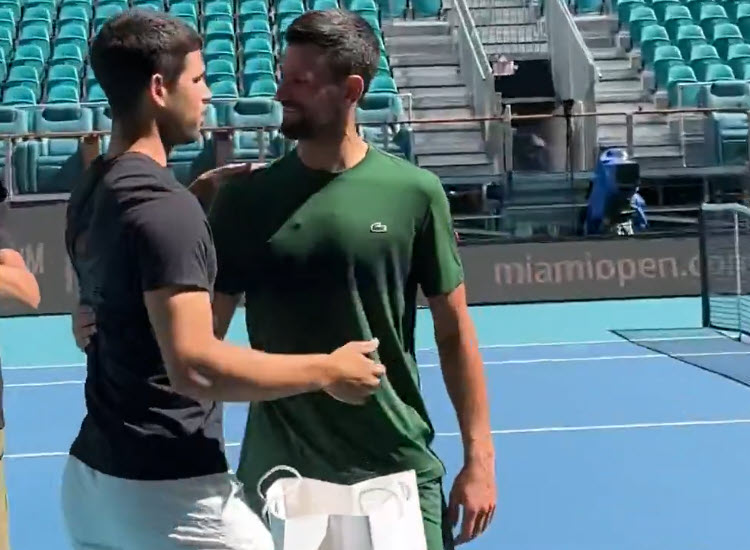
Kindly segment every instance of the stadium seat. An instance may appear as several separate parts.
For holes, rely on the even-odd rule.
[[[441,4],[441,0],[411,0],[411,5],[413,12],[414,18],[429,17],[436,17],[440,15],[442,6]],[[596,6],[596,0],[590,3],[594,9]],[[589,5],[584,2],[584,6]]]
[[[718,112],[712,112],[707,119],[707,147],[714,155],[713,163],[721,164],[742,164],[748,160],[748,119],[746,113]],[[699,106],[711,109],[737,109],[750,110],[750,87],[747,82],[732,80],[728,80],[714,83],[702,89],[699,98]]]
[[[25,8],[20,24],[20,29],[22,30],[27,27],[32,26],[41,26],[49,32],[52,30],[52,15],[51,10],[47,7],[38,6],[34,7]]]
[[[66,104],[76,104],[80,102],[80,97],[79,88],[76,84],[75,86],[68,83],[62,83],[50,86],[48,93],[47,102],[49,104],[65,103]]]
[[[700,76],[696,70],[696,77],[705,82],[713,82],[730,80],[735,80],[735,76],[732,70],[729,66],[722,63],[720,63],[705,65],[705,74],[701,75]]]
[[[205,5],[203,14],[204,26],[214,22],[226,22],[233,25],[233,15],[232,4],[227,1],[221,0],[209,0]]]
[[[727,63],[734,71],[738,78],[743,78],[738,75],[737,68],[746,64],[750,59],[750,44],[743,43],[741,44],[733,44],[729,46],[727,54]]]
[[[750,4],[746,0],[734,1],[727,0],[722,4],[731,22],[736,22],[737,18],[737,13],[741,6]]]
[[[696,21],[700,21],[700,16],[703,6],[708,5],[717,5],[713,0],[687,0],[685,4],[689,10],[693,19]]]
[[[225,59],[214,59],[206,63],[206,79],[209,86],[217,82],[224,81],[230,81],[234,82],[236,78],[235,68],[233,63]]]
[[[679,0],[653,0],[651,4],[652,9],[653,9],[659,23],[662,24],[665,22],[666,11],[669,6],[681,6]]]
[[[379,10],[382,17],[389,19],[403,17],[406,15],[407,5],[407,0],[379,0]],[[642,2],[644,0],[638,0]]]
[[[361,15],[367,13],[369,13],[377,16],[379,12],[379,7],[377,3],[373,0],[349,0],[347,10],[357,13]]]
[[[106,95],[100,85],[96,82],[92,82],[87,89],[86,103],[106,103],[107,101]]]
[[[21,12],[21,3],[16,0],[0,0],[0,11],[11,16],[13,22],[17,22],[20,18]]]
[[[699,81],[703,81],[706,69],[709,65],[721,63],[721,59],[716,50],[712,45],[704,44],[702,45],[697,45],[692,48],[690,56],[690,65]]]
[[[133,5],[134,8],[156,11],[160,12],[165,11],[164,2],[161,0],[134,0]]]
[[[13,36],[11,30],[7,28],[0,27],[0,50],[2,50],[6,60],[10,59],[13,46]]]
[[[728,10],[727,12],[733,22],[737,23],[740,18],[750,16],[750,1],[745,1],[739,3],[735,5],[734,10],[734,14],[731,14]]]
[[[668,75],[668,82],[667,86],[669,106],[675,108],[685,108],[697,106],[697,98],[699,90],[698,81],[692,68],[687,65],[679,65],[670,67]]]
[[[13,66],[26,66],[33,67],[39,74],[43,73],[45,66],[45,58],[43,55],[42,51],[38,46],[30,45],[25,45],[21,46],[16,46],[15,53],[12,63]]]
[[[721,23],[729,23],[729,20],[723,7],[716,4],[707,4],[702,6],[699,20],[699,24],[708,40],[713,40],[714,36],[714,30],[716,26]]]
[[[660,46],[666,46],[671,44],[665,28],[658,25],[652,25],[643,29],[640,46],[642,63],[643,67],[650,68],[654,60],[654,54],[656,49]]]
[[[654,63],[653,63],[655,79],[655,86],[657,90],[667,89],[669,70],[672,66],[685,64],[684,60],[677,47],[670,45],[657,47],[654,54]]]
[[[12,147],[11,158],[11,164],[14,168],[13,179],[16,191],[22,193],[28,191],[28,181],[27,174],[29,141],[17,141],[13,146],[9,140],[0,140],[0,171],[4,171],[7,163],[8,149]],[[0,106],[0,134],[20,135],[27,134],[29,129],[28,111],[7,106]]]
[[[38,26],[28,26],[22,29],[21,30],[18,37],[18,45],[21,46],[29,45],[38,46],[42,52],[42,56],[45,60],[49,57],[51,49],[50,40],[50,34],[48,29],[43,26]]]
[[[90,4],[67,4],[61,7],[59,15],[57,19],[58,25],[69,24],[74,22],[83,27],[88,27],[92,14],[92,9]]]
[[[397,94],[398,92],[395,82],[393,78],[388,76],[375,76],[372,80],[368,89],[368,93],[386,93]]]
[[[25,86],[16,86],[12,87],[6,87],[3,93],[2,104],[8,106],[32,106],[37,104],[37,96],[32,89]]]
[[[61,44],[54,49],[49,62],[49,66],[62,65],[74,66],[79,71],[83,69],[84,63],[84,57],[78,46],[71,44]]]
[[[243,90],[249,90],[255,81],[265,79],[275,81],[275,73],[272,63],[266,58],[254,58],[245,64],[242,76]]]
[[[41,91],[41,86],[39,73],[34,67],[28,66],[11,66],[5,85],[6,90],[16,87],[22,87],[27,89],[33,93],[35,100],[39,98]]]
[[[107,20],[124,11],[123,5],[119,4],[112,4],[101,6],[96,8],[94,15],[94,34],[97,34],[101,27]]]
[[[273,63],[274,59],[274,55],[269,42],[263,38],[257,38],[253,37],[246,41],[243,46],[243,54],[246,64],[249,60],[256,59],[266,59]]]
[[[249,88],[245,88],[246,91],[244,95],[249,98],[274,98],[277,92],[277,85],[275,79],[265,78],[261,78],[252,82]]]
[[[338,0],[311,0],[310,5],[310,10],[321,10],[338,9],[339,7]]]
[[[725,60],[727,59],[729,46],[733,44],[742,44],[744,41],[739,29],[736,25],[729,23],[719,23],[714,28],[714,35],[712,43],[716,48],[721,58]]]
[[[82,133],[93,130],[93,112],[89,109],[74,105],[60,105],[47,107],[36,112],[33,118],[33,130],[41,137],[32,143],[29,156],[30,166],[30,177],[29,186],[33,192],[46,193],[56,193],[69,191],[67,181],[61,181],[55,177],[59,171],[70,158],[77,153],[79,146],[79,138],[51,137],[45,137],[46,134],[69,132]]]
[[[369,93],[361,99],[357,109],[357,119],[358,123],[366,125],[371,124],[379,124],[396,121],[403,111],[402,105],[399,96],[389,93]]]
[[[664,25],[671,40],[674,41],[677,39],[679,28],[686,25],[698,27],[694,25],[692,17],[688,9],[683,5],[671,5],[666,7],[664,19]]]
[[[285,19],[290,17],[295,18],[303,14],[306,10],[302,0],[277,0],[275,10],[276,18],[280,20]]]
[[[635,8],[630,12],[629,25],[630,37],[633,45],[637,47],[640,43],[642,31],[645,27],[658,24],[654,11],[650,7],[640,6]]]
[[[280,126],[282,118],[281,104],[268,98],[244,98],[239,100],[229,112],[228,122],[231,126],[249,128],[270,128],[261,136],[257,130],[237,130],[232,135],[233,159],[244,161],[258,161],[261,157],[261,148],[263,147],[265,158],[275,158],[281,154],[282,141],[276,129]]]
[[[58,22],[69,18],[72,18],[72,14],[80,12],[70,11],[72,8],[80,8],[85,15],[85,21],[88,25],[93,15],[93,3],[89,0],[62,0],[60,4],[60,14],[58,17]],[[65,16],[69,13],[71,16]],[[74,17],[78,19],[78,16]]]
[[[62,45],[69,44],[73,45],[79,48],[80,51],[86,51],[88,48],[88,34],[87,30],[83,25],[77,24],[67,24],[59,29],[54,40],[54,48]]]
[[[236,67],[237,55],[233,41],[222,39],[216,39],[207,42],[204,48],[204,58],[206,62],[213,60],[225,60],[231,63]]]
[[[267,3],[263,0],[245,0],[240,3],[238,11],[238,17],[240,24],[244,29],[244,24],[249,21],[261,21],[266,23],[267,26],[269,17]]]
[[[689,24],[691,25],[684,25],[678,28],[676,38],[675,40],[678,47],[684,60],[689,61],[692,53],[693,47],[708,44],[702,29],[696,25]]]
[[[616,7],[617,11],[618,19],[621,24],[625,24],[629,21],[631,12],[635,7],[644,6],[646,5],[644,0],[619,0]]]
[[[207,22],[204,34],[206,41],[220,40],[233,41],[235,37],[234,25],[231,21],[219,20],[214,20]]]

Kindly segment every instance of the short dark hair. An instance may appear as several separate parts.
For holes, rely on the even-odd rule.
[[[91,48],[91,64],[95,75],[109,101],[113,116],[123,116],[133,112],[152,76],[158,73],[163,75],[167,84],[174,83],[184,69],[185,58],[188,54],[201,49],[203,42],[201,36],[192,28],[180,20],[163,13],[138,9],[129,9],[106,21],[93,41]]]
[[[377,70],[380,54],[380,44],[374,31],[367,21],[356,13],[343,10],[311,10],[296,18],[286,30],[285,38],[289,45],[313,45],[322,49],[335,78],[343,79],[350,75],[357,75],[363,78],[365,93]]]

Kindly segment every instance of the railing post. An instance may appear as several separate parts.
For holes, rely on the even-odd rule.
[[[634,154],[634,117],[632,112],[626,114],[626,148],[628,156],[632,158]]]

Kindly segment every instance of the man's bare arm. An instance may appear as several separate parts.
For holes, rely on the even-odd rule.
[[[494,471],[495,457],[490,425],[489,405],[483,363],[478,344],[475,328],[468,311],[464,284],[460,285],[452,292],[446,295],[429,298],[429,304],[432,314],[442,370],[447,390],[457,414],[464,447],[464,468],[457,478],[450,495],[449,512],[451,523],[455,524],[458,520],[458,506],[464,507],[461,531],[456,540],[458,544],[470,541],[484,531],[491,520],[496,504],[496,493]]]
[[[170,287],[144,293],[145,303],[171,381],[176,390],[192,397],[224,401],[252,401],[269,400],[323,389],[349,402],[360,403],[378,387],[384,369],[366,356],[377,348],[377,342],[357,342],[348,344],[331,354],[289,355],[269,354],[246,347],[235,346],[217,339],[213,331],[211,305],[208,293],[204,291],[190,291],[180,288]]]
[[[28,269],[20,253],[10,248],[0,249],[0,296],[18,301],[34,309],[38,308],[41,298],[38,283],[35,277]]]

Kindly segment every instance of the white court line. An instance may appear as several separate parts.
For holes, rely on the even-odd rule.
[[[493,344],[480,346],[480,349],[516,348],[535,347],[557,347],[581,345],[596,345],[625,344],[632,344],[636,345],[638,343],[629,341],[623,338],[618,339],[600,340],[574,341],[538,342],[507,344]],[[650,338],[641,338],[637,340],[640,342],[674,341],[691,340],[708,340],[719,339],[724,340],[728,337],[721,335],[707,335],[703,336],[684,336],[672,337]],[[437,347],[429,347],[425,348],[418,348],[416,352],[437,351]]]
[[[578,426],[561,426],[496,430],[490,431],[494,435],[507,435],[530,434],[570,432],[605,431],[636,430],[677,427],[698,427],[732,425],[750,425],[750,419],[726,419],[724,420],[706,420],[663,422],[618,424]],[[32,458],[39,458],[67,456],[69,452],[42,452],[38,453],[7,454],[3,457],[9,459]],[[437,432],[435,437],[460,437],[460,432]],[[231,442],[224,445],[228,448],[239,447],[242,442]]]
[[[569,341],[551,342],[544,342],[509,344],[502,344],[484,345],[480,346],[479,350],[524,348],[531,347],[553,347],[597,345],[625,344],[632,345],[637,345],[637,343],[628,341],[624,339],[613,339],[611,340]],[[86,363],[68,363],[64,364],[35,365],[15,366],[5,366],[1,367],[2,372],[18,370],[38,370],[53,369],[82,368],[86,367]],[[723,340],[727,337],[719,335],[711,335],[709,336],[692,336],[660,338],[647,338],[639,339],[640,342],[670,341],[691,340],[708,340],[719,339]],[[416,352],[435,351],[438,349],[434,347],[418,348]]]
[[[41,382],[35,383],[24,383],[4,384],[3,388],[12,388],[35,387],[53,386],[68,385],[79,385],[84,383],[84,380],[66,380],[64,381]]]
[[[750,355],[750,351],[728,351],[724,352],[709,352],[678,354],[639,354],[604,356],[595,356],[564,358],[541,358],[498,361],[485,361],[484,366],[520,365],[527,364],[561,363],[605,361],[656,359],[674,359],[696,357]],[[68,380],[62,381],[31,383],[7,384],[3,387],[9,388],[28,387],[40,387],[60,385],[83,384],[85,380]],[[420,364],[418,369],[430,369],[440,367],[439,362],[429,364]]]

